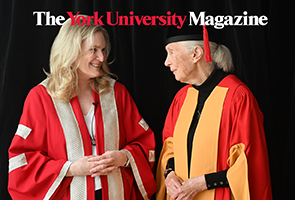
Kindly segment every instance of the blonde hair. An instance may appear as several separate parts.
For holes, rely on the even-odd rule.
[[[91,20],[91,25],[79,25],[75,21],[76,25],[71,25],[72,22],[70,17],[63,25],[55,39],[51,48],[50,59],[50,73],[45,73],[49,78],[47,85],[47,90],[54,99],[60,100],[64,102],[68,102],[74,97],[78,94],[78,78],[77,69],[80,63],[75,63],[81,54],[81,44],[85,39],[90,38],[92,44],[92,36],[98,31],[102,31],[106,44],[105,51],[106,55],[105,59],[100,70],[100,76],[92,79],[92,83],[91,85],[95,91],[100,93],[107,92],[110,85],[107,77],[111,74],[108,66],[107,59],[110,52],[111,47],[108,34],[106,30],[101,26],[95,25],[93,20]],[[86,17],[88,17],[84,15],[77,15]],[[80,16],[81,22],[83,17]]]
[[[210,41],[209,43],[212,61],[212,62],[217,64],[217,67],[223,69],[223,71],[228,72],[233,72],[234,70],[234,69],[231,52],[230,51],[226,46],[219,44]],[[199,46],[203,48],[204,49],[203,41],[184,41],[183,43],[185,47],[186,47],[188,51],[193,51],[193,50],[195,46]]]

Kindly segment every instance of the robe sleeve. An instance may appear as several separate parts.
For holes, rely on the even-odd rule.
[[[116,95],[118,106],[122,111],[119,115],[120,121],[123,126],[125,134],[125,139],[124,144],[122,149],[126,154],[130,162],[131,169],[139,190],[144,199],[150,199],[152,195],[156,192],[156,185],[152,169],[153,169],[155,161],[155,140],[153,131],[149,127],[145,120],[141,116],[132,98],[123,84],[116,83],[115,87]]]
[[[40,199],[52,199],[62,194],[64,190],[68,187],[72,179],[70,178],[64,178],[67,171],[71,163],[64,159],[54,159],[48,155],[48,151],[49,147],[48,140],[47,118],[40,94],[43,88],[39,85],[31,90],[25,101],[22,115],[16,132],[9,149],[9,172],[8,191],[13,199],[21,199],[25,200]]]
[[[186,96],[186,91],[187,93],[188,86],[182,88],[176,95],[169,109],[168,113],[166,117],[165,124],[163,130],[163,141],[164,143],[162,149],[157,168],[156,176],[157,190],[156,199],[159,200],[170,199],[170,197],[166,194],[166,190],[164,172],[165,172],[167,163],[170,158],[174,157],[173,142],[173,136],[174,128],[176,123],[183,103]]]
[[[247,87],[240,86],[237,91],[233,99],[234,106],[231,112],[235,115],[232,128],[231,139],[231,147],[229,151],[229,156],[228,161],[229,169],[227,175],[233,197],[236,199],[247,200],[245,199],[257,200],[268,200],[272,199],[269,166],[268,156],[263,125],[263,116],[254,97]]]

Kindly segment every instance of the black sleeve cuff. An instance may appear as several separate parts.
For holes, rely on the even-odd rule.
[[[166,168],[167,169],[171,168],[174,172],[175,171],[174,162],[174,157],[173,157],[169,159],[167,163]]]
[[[175,171],[174,166],[174,157],[173,157],[169,159],[166,166],[166,170],[165,170],[164,174],[165,180],[166,178],[170,172]]]
[[[225,171],[215,172],[217,173],[206,174],[205,177],[206,183],[208,190],[223,187],[229,187],[229,184],[226,175],[228,170],[223,170]]]

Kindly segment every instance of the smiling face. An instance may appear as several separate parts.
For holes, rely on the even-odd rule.
[[[166,60],[165,61],[165,66],[170,67],[171,73],[172,71],[175,76],[175,80],[185,83],[191,83],[191,80],[195,78],[195,71],[196,67],[194,63],[193,57],[193,53],[190,53],[181,42],[173,42],[175,43],[170,43],[166,46],[167,56]]]
[[[81,55],[77,61],[79,63],[78,70],[77,69],[79,80],[89,80],[92,78],[98,77],[100,75],[101,71],[101,67],[106,57],[105,48],[106,48],[106,44],[105,39],[102,32],[101,31],[97,31],[93,36],[91,42],[91,38],[89,37],[82,42],[81,47]]]

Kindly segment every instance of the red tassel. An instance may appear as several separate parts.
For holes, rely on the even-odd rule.
[[[212,61],[211,56],[210,48],[209,43],[209,39],[208,34],[205,23],[203,26],[203,40],[204,44],[205,58],[205,62],[210,62]]]

